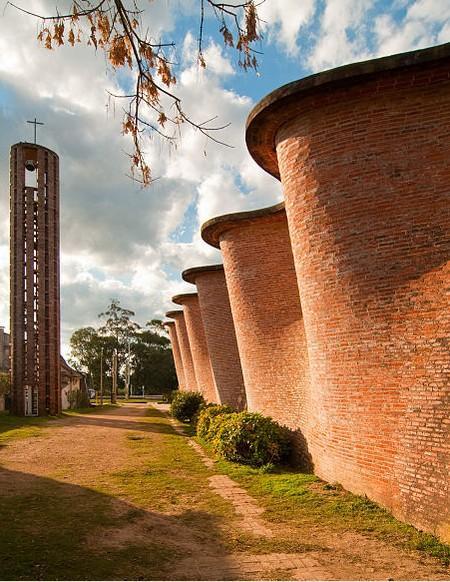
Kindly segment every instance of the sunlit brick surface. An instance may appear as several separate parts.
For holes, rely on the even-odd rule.
[[[172,351],[175,368],[178,381],[178,388],[181,390],[186,390],[183,366],[179,344],[176,329],[175,322],[163,322],[168,331],[172,347]]]
[[[222,252],[226,279],[239,349],[249,410],[261,412],[295,429],[302,428],[305,421],[306,402],[308,397],[308,368],[302,316],[285,213],[283,205],[259,211],[229,215],[212,220],[203,227],[203,238],[213,244],[219,244]]]
[[[182,294],[171,298],[176,303],[183,306],[184,317],[186,326],[198,390],[202,393],[207,402],[217,403],[218,399],[214,376],[212,371],[199,302],[197,294]]]
[[[233,321],[223,268],[220,264],[209,267],[193,268],[183,272],[183,278],[187,281],[196,284],[203,323],[212,368],[216,384],[218,397],[221,404],[227,404],[239,410],[243,409],[246,404],[245,390]]]
[[[392,509],[397,516],[450,540],[450,354],[448,341],[450,333],[450,50],[448,46],[351,66],[344,71],[324,73],[324,83],[299,83],[262,102],[249,124],[248,143],[257,160],[275,175],[273,142],[275,142],[306,330],[312,386],[308,441],[317,474],[358,493],[363,493]]]
[[[183,385],[183,389],[189,391],[197,391],[198,387],[194,367],[190,344],[183,311],[179,310],[166,312],[166,316],[174,320],[177,339],[181,358],[183,374],[182,375],[183,381],[182,383],[179,376],[178,378],[179,384]],[[171,347],[174,347],[173,342]]]

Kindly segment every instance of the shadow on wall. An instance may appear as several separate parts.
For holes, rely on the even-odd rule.
[[[293,446],[290,461],[294,467],[302,472],[313,474],[314,472],[314,463],[308,447],[308,442],[301,430],[297,429],[298,430],[290,430],[291,441]]]

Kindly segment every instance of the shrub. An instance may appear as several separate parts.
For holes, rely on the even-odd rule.
[[[173,417],[183,422],[191,422],[202,406],[205,406],[205,401],[202,395],[198,392],[178,391],[174,396],[172,401],[170,410]]]
[[[197,424],[197,434],[199,438],[209,442],[213,438],[214,434],[210,430],[211,423],[214,418],[219,415],[230,413],[234,412],[233,408],[227,405],[216,405],[212,404],[214,405],[209,405],[204,408],[200,410],[198,417]]]
[[[167,392],[163,396],[164,400],[168,403],[171,404],[174,398],[179,394],[179,390],[178,389]]]
[[[242,412],[216,415],[211,421],[209,431],[210,441],[214,450],[220,455],[227,460],[259,467],[270,464],[275,464],[283,461],[289,456],[291,447],[288,429],[280,425],[271,419],[258,413]]]

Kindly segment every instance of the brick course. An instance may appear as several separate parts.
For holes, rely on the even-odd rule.
[[[166,313],[166,317],[173,319],[175,323],[176,336],[178,340],[179,349],[181,357],[183,373],[183,389],[190,391],[198,391],[198,386],[194,368],[193,361],[189,339],[185,321],[185,317],[182,310],[174,310]],[[180,377],[177,378],[180,384]],[[172,342],[172,348],[174,345]]]
[[[262,412],[294,429],[304,429],[308,395],[308,365],[302,315],[285,212],[282,204],[266,209],[223,216],[207,222],[202,229],[202,235],[205,241],[221,248],[226,279],[241,361],[249,410]]]
[[[185,380],[182,360],[179,343],[176,330],[175,321],[170,321],[168,322],[164,322],[164,326],[168,329],[170,339],[172,347],[172,351],[175,368],[178,381],[178,386],[179,390],[186,390]]]
[[[61,411],[60,326],[59,245],[59,159],[56,153],[40,145],[25,143],[12,145],[10,159],[10,238],[11,354],[12,412],[18,415],[58,415]],[[26,162],[33,162],[34,171],[27,171]]]
[[[268,96],[249,117],[247,140],[251,153],[270,173],[281,176],[308,344],[312,390],[307,435],[317,475],[358,493],[362,493],[390,508],[399,517],[450,541],[450,357],[449,344],[450,326],[449,291],[450,281],[450,45],[350,66],[289,85]]]
[[[187,269],[182,274],[184,280],[196,285],[209,355],[216,383],[218,399],[223,404],[227,404],[239,410],[243,410],[246,406],[246,400],[244,383],[233,321],[224,272],[223,265],[214,265]]]
[[[215,380],[212,369],[211,364],[198,297],[196,293],[190,294],[182,294],[174,296],[171,300],[175,303],[183,306],[184,317],[186,325],[198,389],[202,394],[207,402],[218,403],[218,398]]]

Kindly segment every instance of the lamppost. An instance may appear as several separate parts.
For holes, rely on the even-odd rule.
[[[103,406],[103,346],[101,349],[100,368],[100,406]]]
[[[112,377],[111,400],[111,404],[115,404],[117,400],[117,379],[118,363],[118,359],[117,352],[118,351],[114,350],[112,361]]]

